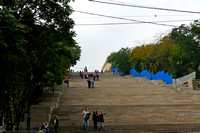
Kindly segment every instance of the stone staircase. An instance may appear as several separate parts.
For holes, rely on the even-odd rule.
[[[105,126],[102,132],[120,132],[124,133],[137,132],[195,132],[200,131],[200,94],[190,94],[180,93],[170,86],[168,86],[162,81],[155,81],[151,82],[143,78],[136,78],[129,76],[120,76],[112,75],[112,73],[107,73],[99,76],[100,80],[95,82],[95,89],[88,89],[86,79],[81,79],[77,74],[73,75],[70,83],[70,87],[65,89],[62,96],[61,94],[58,108],[53,109],[52,115],[57,114],[60,118],[60,124],[58,129],[60,133],[69,133],[67,132],[80,133],[85,132],[82,128],[82,122],[81,113],[85,107],[88,107],[90,112],[96,109],[106,114],[104,116]],[[90,126],[88,132],[94,133],[98,132],[93,129],[93,123],[90,117]],[[50,131],[53,133],[52,121],[50,124]]]

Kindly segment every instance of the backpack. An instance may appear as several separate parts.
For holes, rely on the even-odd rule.
[[[89,114],[87,113],[85,117],[85,120],[88,120],[89,118]]]
[[[87,113],[85,117],[85,120],[88,120],[91,113]]]

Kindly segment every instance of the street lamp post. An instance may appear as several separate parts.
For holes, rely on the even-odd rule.
[[[32,83],[33,75],[31,72],[30,82],[29,95],[29,99],[28,108],[27,115],[28,113],[27,122],[27,126],[26,130],[31,130],[30,123],[31,123],[30,110],[30,103],[31,105],[30,99],[31,91]]]
[[[28,106],[28,110],[27,115],[28,113],[27,122],[27,126],[26,130],[30,130],[31,129],[30,126],[31,117],[30,116],[30,102]]]

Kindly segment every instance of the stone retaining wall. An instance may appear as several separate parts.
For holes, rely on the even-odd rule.
[[[200,90],[200,79],[194,79],[190,78],[192,79],[188,80],[188,87],[191,87],[195,90]]]
[[[200,90],[200,79],[196,79],[192,81],[193,86],[194,90]]]
[[[31,123],[31,132],[33,132],[32,129],[35,127],[40,128],[43,122],[46,121],[50,122],[51,119],[53,114],[52,113],[52,112],[54,108],[58,108],[58,104],[59,104],[60,97],[63,93],[64,89],[63,85],[57,86],[59,85],[55,85],[54,89],[54,93],[50,93],[44,94],[44,96],[43,101],[36,105],[32,105],[30,108]],[[25,131],[27,126],[27,122],[25,121],[20,123],[20,130],[21,132]],[[27,118],[27,114],[25,114],[25,119]]]

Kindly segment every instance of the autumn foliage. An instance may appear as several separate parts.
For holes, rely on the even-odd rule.
[[[127,50],[131,48],[127,48],[125,49],[123,48],[117,52],[113,52],[109,57],[108,55],[108,60],[109,62],[114,64],[114,67],[118,67],[120,71],[127,70],[124,72],[128,73],[126,72],[131,69],[129,68],[134,68],[138,71],[140,72],[144,70],[148,70],[149,72],[156,73],[163,70],[168,73],[173,75],[173,78],[176,78],[181,77],[195,71],[197,72],[197,77],[199,77],[200,75],[199,69],[198,69],[200,65],[200,21],[194,21],[194,22],[189,25],[190,26],[184,25],[182,25],[176,28],[172,29],[172,31],[166,35],[159,38],[158,38],[156,42],[150,44],[134,47],[136,48],[131,49],[129,53],[131,55],[124,54],[123,55],[121,51]],[[121,70],[122,67],[120,66],[127,67],[122,69]],[[124,57],[128,57],[125,60]]]

